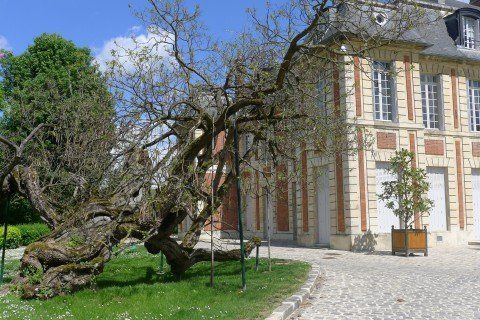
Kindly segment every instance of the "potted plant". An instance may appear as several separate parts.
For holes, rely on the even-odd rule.
[[[391,209],[395,215],[402,221],[403,228],[397,230],[392,225],[392,253],[394,256],[396,252],[404,252],[408,257],[410,253],[417,252],[421,252],[428,256],[428,250],[427,231],[425,226],[423,229],[414,229],[412,226],[416,215],[421,216],[428,215],[434,203],[426,196],[430,186],[427,180],[426,170],[418,168],[414,165],[415,157],[414,153],[404,149],[396,152],[394,156],[390,159],[390,166],[388,171],[397,177],[398,180],[383,182],[384,189],[382,194],[378,195],[386,204],[387,208]]]

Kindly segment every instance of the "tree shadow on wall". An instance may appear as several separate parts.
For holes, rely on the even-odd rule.
[[[378,235],[371,232],[371,230],[368,230],[368,231],[361,235],[357,235],[354,240],[353,246],[352,247],[352,251],[355,252],[366,252],[371,253],[375,251],[375,248],[377,244],[376,237],[377,239]]]

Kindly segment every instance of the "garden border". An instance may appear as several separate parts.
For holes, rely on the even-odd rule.
[[[307,280],[300,289],[300,290],[282,302],[281,306],[280,306],[273,310],[272,314],[265,320],[285,320],[290,316],[304,303],[305,303],[315,289],[316,285],[322,274],[321,267],[317,264],[312,264]]]

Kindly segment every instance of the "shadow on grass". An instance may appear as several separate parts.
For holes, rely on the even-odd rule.
[[[123,257],[121,261],[111,261],[111,268],[98,277],[96,281],[96,288],[101,289],[105,289],[111,287],[125,287],[143,285],[165,284],[185,281],[205,284],[206,286],[210,286],[208,279],[210,274],[210,263],[199,263],[195,265],[183,275],[179,277],[173,275],[170,271],[168,266],[166,266],[163,273],[159,274],[159,269],[152,266],[154,263],[153,258],[148,261],[142,260],[135,264],[134,259],[126,259]],[[218,278],[235,276],[240,274],[241,270],[241,264],[237,261],[215,263],[215,277]],[[247,260],[247,272],[253,270],[255,262],[254,260]],[[290,261],[277,259],[272,262],[276,264],[289,262]]]

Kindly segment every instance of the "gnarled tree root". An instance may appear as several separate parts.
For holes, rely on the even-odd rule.
[[[162,239],[154,236],[145,241],[145,246],[148,252],[153,254],[157,254],[161,252],[165,255],[167,262],[171,268],[171,272],[176,276],[181,276],[191,267],[195,264],[202,261],[210,261],[211,257],[211,251],[202,248],[194,249],[185,247],[170,238],[166,238]],[[216,250],[214,253],[215,261],[232,261],[241,259],[241,253],[240,249],[235,249],[231,250]],[[255,236],[245,244],[245,256],[248,257],[254,248],[261,245],[261,240]]]
[[[45,242],[37,242],[28,246],[21,261],[21,267],[19,276],[15,278],[12,284],[12,289],[16,290],[22,298],[28,299],[37,298],[46,299],[55,296],[69,293],[77,291],[90,285],[92,278],[102,272],[105,263],[110,257],[110,249],[102,243],[89,243],[84,246],[72,248],[49,241]]]

